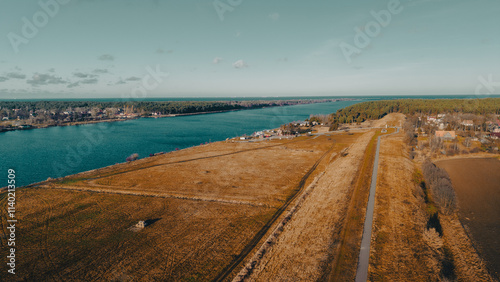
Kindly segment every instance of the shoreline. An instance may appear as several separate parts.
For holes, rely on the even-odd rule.
[[[61,124],[50,124],[36,125],[26,128],[20,128],[4,129],[6,128],[0,129],[0,133],[16,131],[32,130],[37,129],[41,129],[53,127],[59,127],[74,126],[90,124],[94,124],[106,122],[115,122],[131,120],[139,118],[129,118],[125,119],[113,119],[99,120],[85,121],[73,122]]]
[[[159,118],[174,117],[183,116],[200,115],[220,113],[248,110],[261,109],[279,107],[294,106],[299,105],[310,104],[329,103],[333,103],[341,101],[354,101],[358,99],[331,99],[329,100],[321,100],[315,101],[308,103],[302,103],[291,105],[279,105],[273,106],[253,107],[236,109],[201,112],[186,113],[170,114],[166,114],[154,116],[138,116],[123,118],[116,118],[100,120],[81,121],[64,123],[62,124],[51,124],[29,125],[31,127],[24,128],[20,125],[14,128],[1,128],[0,133],[15,131],[29,130],[46,128],[53,127],[59,127],[80,125],[91,124],[95,124],[105,122],[114,122],[131,120],[143,118]]]
[[[154,116],[139,116],[128,118],[119,118],[100,120],[82,121],[72,122],[61,124],[51,124],[35,125],[31,125],[31,127],[25,128],[20,128],[18,127],[10,129],[0,129],[0,133],[6,132],[30,130],[47,128],[54,127],[79,126],[77,125],[97,124],[107,122],[111,123],[112,122],[118,122],[123,121],[134,120],[144,118],[163,118],[183,116],[199,115],[221,113],[236,111],[249,110],[251,109],[234,109],[232,110],[226,110],[206,112],[187,113],[173,114],[162,115]],[[257,108],[260,109],[267,108],[269,107]]]
[[[66,178],[74,177],[91,173],[96,172],[107,169],[112,169],[113,167],[126,165],[129,164],[134,164],[140,161],[144,161],[149,159],[176,152],[203,147],[211,144],[222,143],[226,143],[229,141],[227,140],[214,141],[207,144],[201,144],[188,147],[177,150],[161,152],[157,152],[156,154],[143,157],[131,162],[119,162],[101,167],[96,168],[67,175],[55,178],[48,177],[47,179],[16,187],[16,189],[23,188],[35,188],[41,185],[50,183],[54,181],[58,181],[62,180]],[[0,187],[0,193],[4,193],[7,189],[7,185],[3,187]],[[269,141],[268,139],[263,141]]]

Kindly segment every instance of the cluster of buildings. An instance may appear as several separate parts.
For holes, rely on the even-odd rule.
[[[436,116],[428,116],[425,118],[419,117],[419,121],[421,122],[421,127],[416,130],[422,136],[428,136],[428,132],[425,132],[424,125],[430,125],[426,127],[429,132],[429,127],[435,130],[434,136],[443,140],[450,141],[467,132],[470,137],[472,135],[473,141],[480,141],[484,143],[485,138],[490,138],[495,140],[500,138],[500,121],[498,118],[494,121],[486,121],[482,124],[479,124],[470,119],[460,119],[456,117],[449,118],[445,121],[446,114],[440,114]],[[450,124],[449,120],[454,120],[454,124]]]
[[[46,109],[31,110],[19,109],[0,109],[0,131],[5,131],[23,129],[27,129],[37,127],[44,127],[48,126],[61,125],[72,122],[84,122],[105,120],[112,119],[129,119],[138,118],[141,114],[134,112],[134,108],[105,108],[105,109],[85,107],[80,107],[78,108],[68,108],[64,110]]]

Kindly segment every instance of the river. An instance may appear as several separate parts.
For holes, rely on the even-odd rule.
[[[126,157],[134,153],[139,154],[139,158],[147,157],[151,153],[172,151],[177,148],[181,149],[198,145],[202,143],[220,141],[232,137],[248,134],[265,129],[276,128],[283,124],[308,118],[312,114],[328,114],[361,101],[341,101],[335,102],[269,108],[210,114],[161,118],[144,118],[128,121],[48,128],[20,131],[5,132],[0,134],[0,154],[1,158],[0,169],[0,187],[7,185],[7,169],[14,169],[16,173],[17,186],[26,185],[44,180],[50,177],[54,178],[107,166],[125,161]]]

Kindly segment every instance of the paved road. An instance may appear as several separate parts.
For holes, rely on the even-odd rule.
[[[363,282],[367,281],[368,275],[369,258],[370,252],[371,235],[373,219],[375,199],[376,186],[377,180],[378,164],[381,136],[378,137],[378,138],[371,181],[369,196],[364,226],[358,262],[356,277],[355,282]],[[398,133],[400,128],[396,128],[396,132],[382,136],[386,136]]]

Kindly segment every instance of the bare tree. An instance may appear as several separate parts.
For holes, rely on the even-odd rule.
[[[468,148],[470,147],[472,143],[472,139],[469,137],[468,137],[464,139],[463,144],[464,146]]]
[[[129,162],[134,161],[138,159],[138,155],[139,154],[135,153],[126,158],[126,161]]]
[[[457,205],[457,201],[455,193],[450,178],[448,174],[445,170],[440,168],[435,165],[428,159],[422,165],[425,180],[429,185],[431,189],[432,196],[436,204],[444,214],[450,214],[455,211]]]

